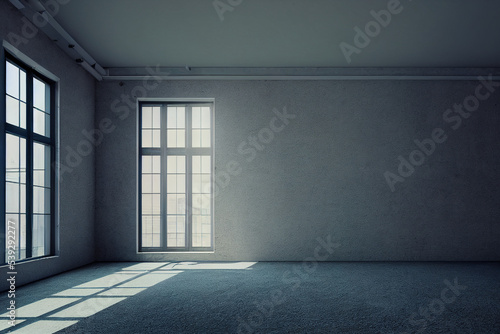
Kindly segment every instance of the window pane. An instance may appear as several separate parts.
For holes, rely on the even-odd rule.
[[[167,107],[167,128],[170,129],[184,129],[185,127],[185,107],[176,107],[171,106]]]
[[[160,192],[160,175],[152,174],[143,174],[142,177],[142,193],[146,194],[147,193],[155,193],[159,194]]]
[[[201,130],[201,147],[209,147],[211,146],[210,131],[211,130]]]
[[[185,247],[185,234],[169,233],[167,235],[167,247]]]
[[[151,216],[142,216],[142,247],[152,247],[152,242],[151,223]]]
[[[142,107],[142,128],[144,129],[148,129],[152,128],[152,107]]]
[[[210,174],[202,174],[201,177],[201,183],[200,185],[201,189],[201,193],[208,194],[211,192]]]
[[[169,129],[173,129],[177,128],[177,108],[175,107],[167,107],[167,128]]]
[[[206,188],[205,185],[210,182],[211,170],[211,156],[193,156],[192,159],[193,188],[193,193],[201,193]]]
[[[160,247],[159,228],[160,224],[159,217],[154,218],[150,215],[158,215],[161,213],[160,180],[160,165],[161,161],[159,156],[143,156],[142,159],[142,204],[141,202],[143,216],[142,221],[142,247]],[[145,215],[151,216],[148,219]],[[154,226],[155,230],[152,230]]]
[[[192,177],[192,192],[195,193],[201,193],[201,175],[199,174],[193,174]]]
[[[157,148],[160,147],[160,130],[142,130],[142,147],[148,148],[155,147]]]
[[[141,200],[142,214],[145,215],[151,215],[152,213],[152,194],[142,194]]]
[[[20,69],[20,100],[24,102],[28,101],[26,99],[26,72]]]
[[[152,222],[153,216],[143,216],[142,221],[142,229],[143,233],[148,234],[152,234]]]
[[[50,215],[33,215],[32,250],[32,257],[43,256],[50,254],[50,242],[49,244],[50,236]]]
[[[45,167],[45,145],[40,144],[38,143],[34,143],[33,146],[33,166],[35,170],[44,169]]]
[[[152,213],[155,214],[159,214],[161,213],[160,208],[161,201],[160,199],[160,195],[158,194],[153,194],[152,197]]]
[[[152,147],[160,147],[160,130],[153,130],[152,133]]]
[[[20,186],[18,183],[6,182],[6,213],[19,213],[20,209],[19,196]]]
[[[204,233],[200,236],[202,237],[201,242],[201,247],[210,247],[211,245],[211,234],[206,234]]]
[[[178,216],[176,217],[177,223],[177,233],[185,234],[185,216]]]
[[[167,175],[167,193],[177,193],[176,177],[175,173],[174,175]]]
[[[6,66],[6,93],[16,98],[19,98],[19,68],[15,65],[7,61]]]
[[[185,178],[185,174],[178,174],[176,176],[177,192],[180,193],[185,193],[186,191],[186,185]]]
[[[160,107],[153,107],[152,110],[152,127],[158,129],[162,128],[161,127],[161,116],[160,111],[161,111]]]
[[[152,193],[152,175],[150,174],[143,174],[142,177],[142,193]]]
[[[152,236],[152,242],[154,247],[160,247],[158,246],[154,246],[156,245],[160,245],[161,242],[160,235],[161,234],[155,233]]]
[[[201,158],[202,162],[201,169],[201,173],[211,173],[211,157],[209,156],[202,156]]]
[[[177,247],[177,241],[176,234],[167,234],[167,247]]]
[[[27,174],[26,167],[26,139],[24,138],[20,138],[20,182],[22,183],[26,183],[26,172]]]
[[[185,157],[183,156],[168,156],[167,159],[167,173],[185,173]]]
[[[26,181],[26,161],[25,157],[26,151],[26,139],[15,136],[10,134],[6,134],[6,181],[5,185],[6,205],[6,213],[26,213],[26,185],[24,184]]]
[[[44,111],[48,112],[49,111],[47,107],[48,101],[47,97],[48,89],[47,85],[43,82],[37,79],[38,78],[33,78],[33,106],[38,109]]]
[[[44,223],[43,215],[33,215],[33,228],[32,239],[33,237],[32,244],[32,256],[34,257],[39,256],[39,252],[43,254],[43,241],[44,237],[43,232],[43,221]]]
[[[6,122],[16,126],[19,126],[19,117],[20,119],[19,112],[19,101],[9,96],[6,96]]]
[[[177,107],[177,128],[185,128],[185,107]]]
[[[20,213],[26,213],[26,185],[22,184],[20,184]]]
[[[192,235],[192,241],[193,247],[201,247],[201,234],[197,233]]]
[[[201,128],[201,108],[199,107],[193,107],[192,110],[192,127],[193,129],[197,129]]]
[[[33,187],[33,212],[42,214],[44,213],[45,203],[44,188],[40,187]]]
[[[153,183],[152,192],[155,193],[160,193],[161,185],[161,175],[159,174],[153,174],[152,177],[152,185]]]
[[[193,156],[192,159],[192,173],[197,174],[201,172],[201,157],[199,156]]]
[[[177,131],[175,130],[167,130],[167,147],[172,148],[177,147]]]
[[[167,218],[167,229],[168,233],[174,234],[177,233],[177,216],[175,215],[168,215]]]
[[[210,129],[211,125],[210,112],[210,108],[208,107],[202,107],[201,110],[201,115],[200,126],[201,128]]]
[[[161,171],[161,160],[160,156],[153,156],[152,161],[152,172],[155,173],[160,173]]]
[[[210,107],[192,107],[192,147],[211,147],[211,140],[210,136],[211,130],[211,111]]]
[[[170,174],[168,175],[167,176],[167,193],[185,193],[185,174]]]
[[[39,187],[35,186],[34,188],[33,186],[33,212],[36,214],[49,214],[50,212],[50,189],[48,188]]]
[[[186,198],[185,194],[167,194],[167,214],[184,214],[185,212],[185,206]]]
[[[142,173],[151,173],[152,171],[152,156],[142,156]]]
[[[160,214],[160,195],[158,194],[143,194],[142,197],[142,214],[147,215],[151,215]]]
[[[153,147],[152,144],[153,144],[152,139],[152,130],[142,130],[142,147]]]
[[[143,156],[142,159],[142,172],[145,173],[160,173],[161,169],[161,163],[160,156]]]
[[[159,239],[160,231],[160,216],[142,216],[142,247],[160,247],[160,237]]]
[[[11,231],[10,234],[14,236],[14,240],[16,249],[16,260],[20,260],[26,258],[26,219],[25,215],[11,214],[7,214],[5,218],[6,220],[6,235],[9,235],[9,231]],[[7,262],[7,256],[6,259]]]
[[[185,147],[185,130],[167,130],[167,147],[172,148],[181,148]]]
[[[177,247],[185,247],[185,234],[177,234]]]
[[[20,148],[19,144],[20,142],[19,137],[10,134],[6,134],[6,180],[14,182],[20,182]]]
[[[193,194],[192,196],[193,214],[210,215],[210,196],[208,196],[204,194]]]
[[[177,147],[185,147],[185,130],[178,130],[177,133]]]
[[[26,129],[27,116],[26,111],[27,113],[26,104],[23,102],[21,102],[20,105],[20,111],[19,109],[20,117],[20,124],[19,126],[24,129]]]
[[[211,156],[193,156],[192,161],[193,174],[192,177],[192,232],[192,243],[193,247],[211,247],[211,231],[212,227],[211,222]]]
[[[49,136],[50,130],[50,128],[49,115],[37,109],[33,109],[33,131],[38,134],[45,136]]]
[[[179,156],[178,158],[177,156],[177,173],[185,173],[186,171],[186,163],[185,159],[187,159],[183,156]]]
[[[201,216],[199,215],[193,215],[192,218],[192,229],[193,233],[201,233]]]
[[[38,143],[34,143],[33,150],[33,184],[39,186],[50,187],[50,147],[46,145]]]
[[[210,216],[195,215],[193,218],[193,228],[192,233],[193,247],[211,247],[211,223]]]
[[[201,147],[201,130],[192,130],[192,147]]]

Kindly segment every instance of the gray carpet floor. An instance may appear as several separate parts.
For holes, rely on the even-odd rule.
[[[6,314],[1,315],[4,332],[23,333],[225,333],[399,333],[500,333],[500,263],[326,263],[260,262],[256,263],[97,263],[18,288],[16,295],[19,322],[15,327],[5,328]],[[9,305],[5,292],[0,297],[0,305]]]

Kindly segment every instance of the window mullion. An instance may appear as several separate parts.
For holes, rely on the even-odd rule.
[[[26,258],[32,258],[33,224],[33,71],[27,71],[26,80],[27,87],[26,88],[26,97],[27,102],[26,111],[27,112],[26,119],[27,138],[26,143],[26,217]]]
[[[160,193],[160,249],[167,250],[167,242],[167,173],[167,109],[166,105],[161,105],[160,110],[160,151],[161,149],[160,158],[161,163],[160,178],[160,182],[161,186]]]
[[[185,152],[186,160],[186,222],[186,232],[185,237],[187,250],[192,250],[192,156],[191,152],[192,142],[192,136],[191,132],[192,126],[192,106],[187,104],[186,109],[186,119],[185,123],[186,131],[186,154]]]

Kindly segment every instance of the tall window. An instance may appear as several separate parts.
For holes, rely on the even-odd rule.
[[[213,200],[211,182],[213,164],[212,135],[213,105],[205,103],[175,103],[161,104],[141,103],[140,108],[140,142],[139,165],[140,186],[139,207],[140,216],[139,223],[139,250],[144,251],[192,251],[213,249]]]
[[[5,218],[3,230],[5,234],[2,240],[4,244],[4,262],[11,262],[14,256],[16,261],[54,254],[54,174],[51,168],[51,163],[55,158],[54,141],[54,94],[53,83],[27,66],[14,59],[7,56],[4,64],[5,68],[5,113],[3,118],[5,157],[4,173],[5,179],[5,201],[3,206]]]

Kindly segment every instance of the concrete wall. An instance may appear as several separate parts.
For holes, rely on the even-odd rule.
[[[4,39],[17,47],[20,51],[60,79],[60,137],[61,157],[63,164],[67,154],[67,146],[75,149],[84,138],[82,134],[83,129],[93,129],[94,125],[95,97],[95,80],[43,34],[43,32],[33,33],[23,35],[23,15],[7,1],[0,1],[0,39]],[[16,286],[18,286],[93,262],[94,258],[94,196],[95,190],[94,161],[93,151],[71,170],[62,174],[63,179],[60,185],[60,208],[59,231],[60,243],[59,256],[17,264]],[[12,33],[26,38],[21,42],[15,43]],[[7,281],[3,278],[0,282],[0,290],[7,289]],[[0,276],[7,277],[7,269],[4,265],[0,270]]]
[[[232,177],[215,199],[215,252],[210,254],[136,254],[136,109],[125,97],[141,92],[142,81],[106,81],[97,84],[96,121],[109,118],[115,127],[96,151],[96,255],[98,260],[247,260],[301,260],[314,255],[318,237],[342,244],[326,259],[363,261],[376,260],[498,260],[500,255],[500,209],[499,166],[500,88],[483,101],[471,115],[447,114],[446,110],[475,92],[479,82],[473,81],[164,81],[156,88],[146,92],[149,98],[215,98],[215,163],[218,174],[226,170],[229,161],[240,162],[241,174]],[[433,132],[436,140],[441,141],[446,137],[412,174],[402,168],[403,177],[391,190],[384,175],[386,170],[398,176],[399,156],[407,160],[417,147],[414,141],[432,137]],[[273,108],[296,115],[281,132],[249,161],[251,153],[239,154],[238,146],[260,132],[265,136],[275,115]],[[424,156],[414,153],[415,164]],[[478,92],[483,95],[489,92],[483,87]]]

